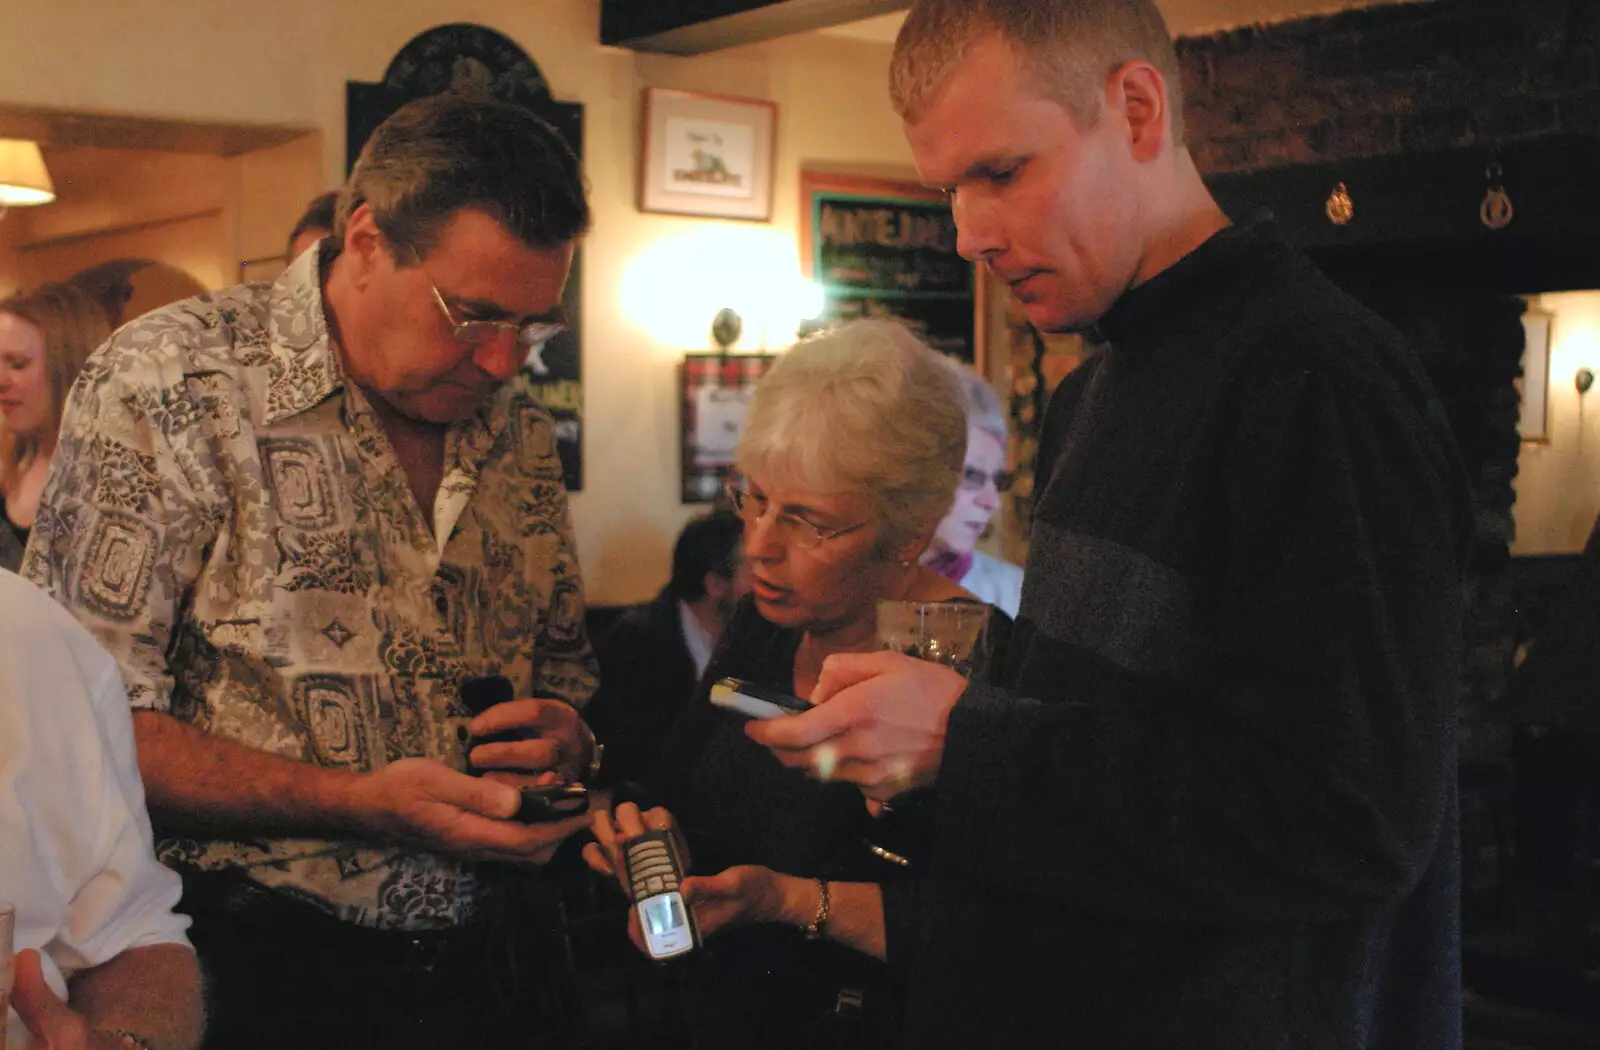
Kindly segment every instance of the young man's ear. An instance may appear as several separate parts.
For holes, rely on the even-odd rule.
[[[1134,159],[1142,163],[1150,161],[1161,155],[1171,134],[1171,127],[1166,80],[1162,74],[1147,61],[1133,61],[1124,65],[1113,74],[1107,86],[1107,108],[1125,122]]]

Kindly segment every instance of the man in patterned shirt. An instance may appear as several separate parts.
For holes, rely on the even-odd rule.
[[[537,776],[581,779],[592,761],[593,739],[577,713],[596,683],[552,420],[509,383],[531,350],[554,333],[575,243],[590,221],[577,160],[552,129],[521,109],[482,98],[443,96],[406,105],[373,134],[342,193],[334,237],[296,261],[276,283],[244,285],[175,304],[128,325],[95,357],[73,390],[24,572],[74,612],[118,659],[132,703],[140,765],[163,839],[161,856],[185,875],[185,903],[212,994],[211,1046],[527,1046],[531,1036],[491,959],[507,879],[487,877],[479,862],[541,865],[584,818],[531,826],[515,822],[520,783]],[[473,719],[456,698],[463,678],[504,674],[520,696]],[[508,730],[524,739],[473,746],[473,738]]]

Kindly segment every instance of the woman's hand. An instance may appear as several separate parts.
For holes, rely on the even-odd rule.
[[[631,897],[631,889],[627,882],[623,854],[627,841],[652,830],[669,832],[682,871],[687,872],[690,866],[689,852],[672,816],[665,808],[656,807],[642,813],[633,802],[622,802],[612,812],[602,808],[591,813],[591,827],[597,841],[584,846],[582,856],[591,869],[602,875],[616,878],[625,896]]]
[[[703,937],[710,937],[726,927],[750,923],[777,922],[802,927],[809,924],[816,912],[819,895],[816,880],[782,874],[762,866],[740,865],[711,876],[695,876],[684,881],[683,893]]]
[[[628,883],[623,852],[628,840],[650,831],[668,831],[671,835],[681,870],[688,872],[690,861],[689,854],[671,814],[658,806],[642,813],[634,803],[622,802],[613,812],[603,809],[595,809],[591,816],[591,826],[597,842],[584,845],[582,855],[586,863],[597,873],[616,879],[625,897],[632,899],[631,888]],[[628,910],[628,931],[631,940],[641,952],[648,954],[637,909],[631,906]]]
[[[818,892],[815,881],[777,873],[766,867],[743,864],[714,875],[686,877],[680,890],[702,936],[708,937],[729,926],[755,922],[781,922],[804,927],[816,913]],[[623,853],[628,840],[649,831],[667,831],[672,835],[683,870],[689,870],[688,854],[670,812],[658,807],[641,813],[636,805],[626,802],[617,806],[614,813],[601,809],[590,815],[596,842],[584,846],[583,858],[596,873],[616,879],[625,896],[631,896]],[[637,909],[629,908],[629,937],[641,951],[646,951]]]

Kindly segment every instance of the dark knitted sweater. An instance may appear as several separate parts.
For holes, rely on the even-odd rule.
[[[1110,346],[1062,385],[1047,414],[1027,579],[1003,689],[974,685],[952,713],[940,781],[939,849],[910,990],[911,1046],[1319,1048],[1460,1046],[1455,741],[1460,652],[1459,561],[1468,503],[1452,441],[1426,379],[1396,332],[1332,285],[1264,221],[1228,229],[1120,301],[1100,326]]]

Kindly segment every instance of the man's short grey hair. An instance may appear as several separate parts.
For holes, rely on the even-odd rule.
[[[530,110],[472,91],[437,95],[408,102],[383,121],[364,145],[338,200],[332,233],[342,244],[348,219],[363,203],[370,206],[375,225],[396,249],[398,265],[407,266],[427,258],[446,225],[463,208],[484,210],[525,247],[554,250],[575,240],[589,229],[590,212],[579,160],[558,132]]]
[[[896,321],[867,320],[848,323],[798,344],[780,359],[757,387],[738,453],[739,468],[769,485],[790,485],[822,493],[860,493],[871,499],[885,550],[897,548],[935,526],[951,506],[965,459],[968,415],[959,381],[941,357]]]
[[[977,428],[993,435],[1004,445],[1009,435],[1007,417],[998,394],[993,387],[974,371],[952,358],[942,357],[955,377],[961,390],[966,408],[969,426]]]

